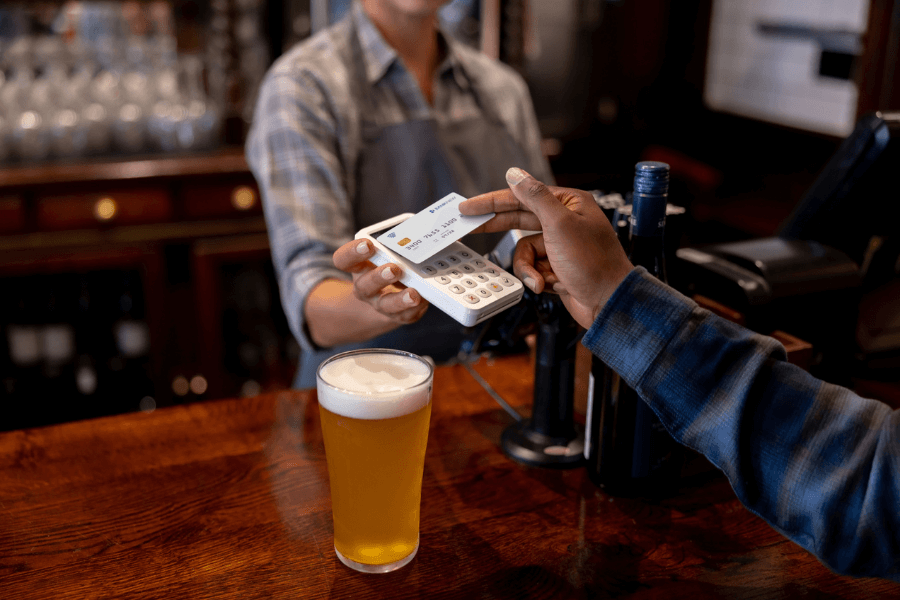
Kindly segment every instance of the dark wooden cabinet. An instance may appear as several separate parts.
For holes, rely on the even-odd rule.
[[[0,430],[138,410],[207,398],[244,395],[289,386],[298,352],[284,319],[272,268],[259,192],[239,147],[204,154],[0,168],[0,297],[5,305],[0,318],[0,397]],[[103,399],[103,388],[115,379],[118,390],[115,401]]]
[[[193,297],[195,301],[198,335],[204,346],[197,355],[201,373],[217,374],[208,380],[210,397],[251,396],[266,391],[290,386],[300,349],[288,331],[271,262],[267,236],[262,233],[199,239],[192,246],[191,256]]]

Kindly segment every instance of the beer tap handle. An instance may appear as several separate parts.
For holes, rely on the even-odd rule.
[[[522,420],[509,426],[503,433],[501,442],[504,452],[513,459],[529,465],[555,468],[572,468],[582,465],[584,441],[583,432],[574,422],[574,382],[576,349],[583,332],[565,308],[558,294],[528,294],[525,299],[532,304],[537,314],[537,333],[533,409],[531,418]]]

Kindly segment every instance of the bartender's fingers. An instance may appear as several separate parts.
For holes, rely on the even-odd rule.
[[[429,303],[420,297],[415,290],[411,288],[400,289],[396,288],[390,291],[386,291],[373,300],[373,306],[380,312],[401,323],[411,323],[420,319],[429,307]]]
[[[354,294],[359,300],[370,301],[383,293],[383,289],[393,284],[398,289],[405,289],[404,285],[400,284],[398,280],[402,273],[400,267],[392,263],[376,267],[355,276],[353,288]],[[415,290],[410,290],[408,307],[418,304],[421,298]]]
[[[333,255],[333,260],[336,267],[346,272],[355,273],[363,271],[372,266],[367,260],[375,254],[375,250],[373,246],[368,240],[358,239],[349,241],[336,250]]]

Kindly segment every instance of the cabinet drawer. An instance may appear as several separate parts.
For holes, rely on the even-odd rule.
[[[19,231],[24,228],[24,209],[22,201],[18,196],[0,196],[0,232],[5,233],[10,233]]]
[[[108,190],[103,192],[82,193],[67,195],[44,196],[37,201],[37,220],[39,228],[47,230],[78,229],[106,224],[142,224],[169,221],[172,216],[172,201],[166,190],[161,188],[141,188],[133,189]]]
[[[262,211],[258,189],[255,183],[239,181],[225,184],[219,184],[187,185],[182,188],[184,214],[186,218],[197,219],[227,217],[236,217],[260,214]]]

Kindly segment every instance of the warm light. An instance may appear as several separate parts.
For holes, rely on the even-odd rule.
[[[185,396],[190,390],[190,385],[188,381],[185,377],[181,376],[177,376],[172,382],[172,389],[175,394],[179,396]]]
[[[120,110],[119,115],[121,120],[129,123],[138,121],[141,117],[141,108],[135,104],[130,103],[124,105]]]
[[[70,127],[74,126],[77,122],[77,115],[74,110],[69,109],[65,109],[60,112],[58,116],[58,123],[65,127]]]
[[[142,412],[148,413],[153,412],[156,408],[156,403],[155,399],[149,396],[145,396],[145,397],[141,399],[139,403],[139,407]]]
[[[91,395],[97,390],[97,378],[96,373],[90,365],[81,365],[76,372],[76,385],[79,392],[85,395]]]
[[[32,129],[37,127],[41,122],[40,115],[33,111],[27,111],[21,114],[20,121],[20,126],[24,129]]]
[[[116,214],[118,209],[116,201],[109,197],[103,197],[96,201],[94,208],[94,216],[101,221],[107,221],[112,219]]]
[[[206,106],[204,102],[197,100],[192,100],[188,106],[187,112],[191,117],[196,118],[202,117],[206,111]]]
[[[97,103],[92,103],[84,110],[84,114],[87,119],[91,121],[97,122],[105,120],[106,115],[106,110],[101,104]]]
[[[260,394],[262,390],[261,385],[257,382],[253,380],[247,380],[241,387],[241,397],[252,397]]]
[[[256,202],[256,194],[254,190],[247,186],[241,186],[234,189],[231,199],[233,206],[238,210],[247,210],[253,207]]]
[[[190,381],[190,389],[194,394],[201,395],[207,391],[208,387],[208,383],[206,379],[201,375],[195,375]]]

